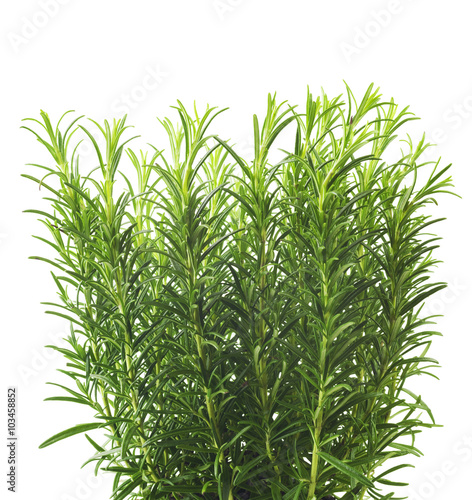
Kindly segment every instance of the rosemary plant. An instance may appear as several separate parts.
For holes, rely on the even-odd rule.
[[[69,348],[52,346],[68,360],[62,372],[71,379],[63,395],[47,399],[88,405],[97,417],[90,423],[81,423],[46,440],[41,447],[83,432],[95,452],[87,461],[114,475],[113,499],[343,499],[394,499],[396,493],[384,490],[402,484],[387,477],[408,465],[407,455],[419,455],[414,438],[422,428],[436,426],[428,405],[408,388],[409,377],[430,373],[436,361],[426,356],[432,340],[434,318],[420,314],[426,299],[446,285],[429,279],[437,260],[432,256],[439,238],[428,232],[437,221],[425,209],[439,194],[452,192],[448,168],[424,159],[425,139],[415,144],[407,135],[401,145],[396,137],[415,115],[386,100],[371,85],[358,105],[348,86],[344,97],[308,96],[303,113],[269,95],[265,119],[254,118],[254,156],[246,159],[237,154],[237,148],[208,130],[220,111],[208,107],[202,115],[187,111],[180,102],[175,108],[178,121],[161,120],[169,140],[168,147],[137,154],[126,147],[130,140],[125,120],[84,125],[82,117],[70,119],[67,112],[55,126],[44,111],[28,128],[53,157],[40,177],[25,175],[47,191],[50,211],[27,210],[39,216],[50,234],[39,238],[55,251],[55,258],[33,257],[51,265],[59,299],[50,312],[70,321]],[[98,165],[90,172],[81,172],[77,135],[93,145]],[[279,133],[293,131],[295,144],[279,163],[272,160]],[[102,428],[101,440],[90,432]]]

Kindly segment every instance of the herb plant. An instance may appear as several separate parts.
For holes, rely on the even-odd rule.
[[[237,154],[238,149],[209,130],[220,111],[208,107],[202,116],[178,103],[176,124],[166,118],[160,122],[168,135],[168,147],[137,154],[127,147],[130,141],[125,118],[86,127],[81,116],[63,125],[70,116],[67,112],[55,126],[44,112],[27,127],[52,156],[41,177],[26,176],[48,192],[49,211],[27,210],[39,216],[50,234],[40,238],[55,251],[55,258],[33,257],[51,265],[59,299],[50,312],[70,321],[69,348],[51,346],[65,356],[68,365],[61,371],[72,380],[60,397],[47,398],[90,406],[96,418],[54,435],[40,447],[83,432],[95,452],[88,462],[115,475],[113,499],[345,499],[395,499],[394,493],[384,491],[401,484],[387,477],[408,465],[407,455],[419,455],[414,438],[422,428],[436,425],[427,404],[409,389],[409,377],[430,373],[437,361],[426,357],[433,335],[434,317],[420,314],[426,299],[447,285],[430,280],[439,238],[429,232],[438,220],[425,211],[440,193],[450,193],[449,167],[424,159],[428,145],[423,138],[416,144],[404,133],[402,143],[396,137],[415,116],[370,87],[358,104],[348,86],[344,97],[308,96],[303,112],[269,95],[265,119],[254,116],[254,157],[247,159]],[[98,165],[90,172],[81,171],[78,135],[92,144]],[[293,147],[274,162],[280,132],[293,132]],[[98,439],[92,429],[103,429]]]

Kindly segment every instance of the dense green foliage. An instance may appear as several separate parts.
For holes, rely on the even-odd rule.
[[[427,143],[398,142],[397,135],[414,116],[391,101],[384,102],[372,85],[358,104],[348,87],[344,98],[308,97],[303,113],[269,95],[267,113],[262,123],[254,116],[254,157],[246,160],[237,154],[238,149],[208,130],[218,112],[208,107],[203,116],[192,115],[179,103],[177,124],[162,120],[170,142],[167,148],[137,155],[127,148],[125,119],[93,125],[101,140],[77,118],[67,126],[53,126],[46,112],[29,128],[53,157],[43,179],[27,175],[49,193],[50,213],[36,210],[51,235],[42,240],[53,248],[56,258],[33,257],[51,264],[60,300],[52,312],[71,321],[69,348],[56,347],[68,361],[63,372],[73,380],[63,395],[52,399],[90,405],[97,419],[62,432],[42,443],[43,447],[75,434],[103,428],[103,441],[85,434],[94,449],[96,466],[115,474],[113,499],[183,499],[395,499],[388,489],[399,484],[388,479],[389,473],[408,466],[405,455],[420,453],[413,444],[422,427],[434,426],[433,415],[422,399],[408,389],[409,377],[427,373],[437,362],[425,356],[435,332],[428,329],[433,320],[420,314],[426,298],[446,285],[430,280],[438,237],[429,234],[431,224],[438,222],[425,212],[425,206],[451,187],[448,168],[423,159]],[[82,173],[73,140],[80,135],[92,144],[99,164],[92,172]],[[280,162],[271,161],[281,132],[294,134],[294,146]]]

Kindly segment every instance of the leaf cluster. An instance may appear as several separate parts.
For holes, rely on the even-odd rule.
[[[46,112],[28,128],[53,157],[47,166],[34,165],[46,173],[41,177],[27,176],[47,192],[50,211],[31,210],[47,228],[49,237],[38,237],[53,249],[55,257],[32,257],[50,264],[59,299],[49,312],[71,321],[68,348],[53,346],[68,361],[62,372],[72,380],[61,396],[48,398],[90,406],[96,419],[56,434],[40,447],[83,432],[95,451],[88,461],[115,475],[113,499],[345,499],[395,499],[382,489],[402,484],[389,479],[389,474],[407,466],[406,455],[420,455],[414,440],[420,429],[436,425],[426,402],[408,388],[409,377],[431,373],[437,362],[426,355],[432,340],[434,318],[420,315],[425,300],[446,285],[431,280],[439,238],[428,231],[438,221],[426,213],[426,206],[451,189],[448,167],[423,159],[428,146],[422,138],[416,145],[408,136],[399,144],[398,131],[416,117],[370,86],[358,104],[348,86],[344,97],[308,96],[302,112],[269,94],[265,119],[253,118],[254,154],[248,160],[237,153],[237,146],[208,131],[220,111],[210,107],[200,116],[195,108],[191,113],[179,102],[175,109],[178,121],[161,120],[169,141],[167,149],[136,153],[128,147],[126,119],[83,125],[82,116],[63,126],[67,112],[54,127]],[[83,174],[75,138],[79,135],[92,144],[97,163],[93,171]],[[277,164],[271,161],[280,133],[293,131],[294,145]],[[103,440],[99,445],[88,433],[102,428]]]

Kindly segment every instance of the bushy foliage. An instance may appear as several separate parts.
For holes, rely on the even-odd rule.
[[[136,154],[127,146],[125,120],[92,124],[102,141],[77,118],[64,127],[68,114],[54,127],[46,113],[29,128],[53,157],[42,179],[26,175],[48,192],[51,211],[28,210],[40,216],[51,236],[42,239],[55,251],[55,258],[33,257],[51,264],[60,300],[52,312],[72,322],[68,348],[55,347],[68,360],[64,372],[73,382],[55,399],[88,405],[96,415],[96,420],[59,433],[40,446],[83,432],[96,453],[88,460],[115,475],[113,499],[127,499],[389,499],[395,497],[384,488],[399,484],[387,479],[389,473],[407,466],[406,455],[418,455],[414,435],[435,423],[425,402],[408,388],[409,377],[429,373],[436,361],[426,356],[434,332],[429,329],[433,319],[420,313],[426,299],[446,285],[430,280],[438,238],[428,233],[435,220],[424,209],[451,186],[448,168],[424,159],[428,146],[422,138],[416,145],[405,135],[401,144],[396,137],[414,116],[391,101],[385,101],[371,85],[358,105],[348,87],[345,97],[308,96],[304,112],[269,97],[264,121],[254,117],[254,156],[248,160],[237,154],[238,148],[208,130],[219,111],[208,107],[202,116],[192,115],[179,103],[176,107],[177,123],[161,120],[170,141],[166,149]],[[94,147],[98,167],[84,174],[79,166],[80,156],[71,144],[79,134]],[[272,159],[280,132],[294,133],[294,146],[276,163]],[[97,443],[89,430],[104,429],[103,442]],[[126,156],[136,175],[128,174]]]

